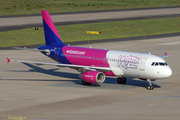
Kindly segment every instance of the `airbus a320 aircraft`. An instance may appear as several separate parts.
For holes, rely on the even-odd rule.
[[[82,85],[98,84],[103,83],[105,79],[105,76],[114,76],[118,77],[116,82],[119,84],[126,84],[126,76],[132,77],[139,78],[143,80],[147,80],[149,83],[148,90],[153,90],[152,82],[150,81],[157,79],[166,78],[171,76],[172,72],[171,68],[169,66],[163,58],[170,56],[166,52],[164,56],[157,56],[149,54],[129,52],[123,51],[108,50],[102,49],[86,48],[80,47],[66,46],[61,40],[50,16],[48,12],[43,10],[42,15],[44,30],[45,39],[46,45],[40,46],[37,49],[19,48],[16,49],[22,49],[39,51],[58,62],[59,63],[49,63],[43,62],[27,61],[15,60],[11,60],[7,57],[7,64],[11,61],[25,63],[34,63],[39,64],[54,65],[60,67],[69,67],[77,70],[81,73],[79,77],[82,81]]]

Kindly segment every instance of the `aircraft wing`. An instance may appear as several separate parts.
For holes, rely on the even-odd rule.
[[[165,51],[164,53],[165,55],[159,57],[164,58],[169,57],[169,56]]]
[[[27,63],[31,63],[39,65],[52,65],[60,67],[68,67],[73,68],[79,70],[77,69],[81,69],[89,71],[96,71],[97,70],[103,72],[108,72],[112,70],[108,67],[100,67],[90,66],[76,65],[68,64],[54,63],[40,62],[33,61],[29,61],[15,60],[10,60],[8,57],[7,59],[7,63],[12,62],[16,62]]]

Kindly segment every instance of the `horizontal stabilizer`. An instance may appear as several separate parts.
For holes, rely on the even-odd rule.
[[[38,51],[48,53],[50,53],[50,50],[48,49],[42,50],[29,48],[25,48],[17,47],[12,47],[15,49],[28,50],[34,51]]]

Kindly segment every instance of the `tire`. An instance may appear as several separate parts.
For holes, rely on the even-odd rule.
[[[86,85],[86,83],[83,79],[82,81],[82,85]]]
[[[122,84],[126,84],[127,80],[126,77],[123,77],[123,79]]]
[[[118,77],[117,79],[117,83],[120,84],[122,84],[123,80],[121,77]]]
[[[86,85],[90,86],[92,84],[87,82],[86,81]]]

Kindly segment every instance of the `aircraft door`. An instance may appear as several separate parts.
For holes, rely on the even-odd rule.
[[[103,65],[104,67],[108,67],[109,65],[107,59],[108,61],[109,57],[107,58],[103,58]]]
[[[141,71],[145,71],[145,64],[147,60],[147,58],[145,57],[143,57],[140,62],[140,69]]]
[[[57,61],[58,59],[58,54],[60,50],[60,48],[56,48],[55,51],[55,52],[54,56]]]

